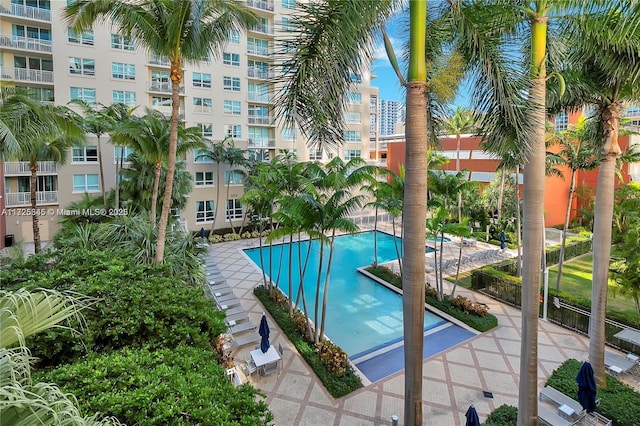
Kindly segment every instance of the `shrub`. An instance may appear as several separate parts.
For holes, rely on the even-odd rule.
[[[216,310],[202,288],[185,283],[180,277],[170,276],[167,265],[159,267],[135,264],[128,253],[107,250],[101,251],[76,250],[65,252],[53,252],[39,258],[44,262],[34,270],[28,269],[29,261],[20,270],[11,272],[11,280],[1,280],[3,287],[9,290],[20,288],[54,288],[60,290],[71,290],[98,300],[90,309],[83,311],[84,323],[71,322],[71,327],[82,332],[81,336],[68,328],[56,328],[32,337],[28,345],[36,357],[40,358],[41,365],[52,365],[73,360],[91,351],[102,352],[127,347],[174,348],[182,344],[210,350],[217,336],[225,331],[224,313]],[[55,269],[40,271],[43,264]]]
[[[223,241],[223,236],[217,234],[213,234],[208,237],[210,243],[218,243]]]
[[[640,426],[640,394],[632,388],[610,375],[606,375],[606,381],[607,385],[606,389],[598,389],[597,397],[601,400],[596,412],[612,420],[614,426]],[[578,389],[575,379],[581,367],[582,363],[574,359],[569,359],[557,368],[548,379],[546,384],[575,399]]]
[[[226,242],[232,241],[236,241],[241,239],[241,236],[235,233],[229,233],[224,235],[223,240]]]
[[[339,347],[330,341],[323,341],[316,345],[319,355],[321,361],[329,373],[334,375],[337,377],[342,377],[347,373],[349,365],[348,362],[348,355]]]
[[[476,302],[471,300],[466,297],[459,295],[449,299],[452,306],[462,311],[467,314],[475,315],[480,317],[484,317],[488,312],[488,307],[485,303]]]
[[[269,297],[269,290],[262,286],[254,288],[254,293],[285,334],[294,345],[303,358],[312,369],[331,395],[337,398],[341,397],[363,386],[361,381],[349,364],[346,372],[341,378],[329,373],[320,358],[319,353],[314,344],[305,339],[302,334],[298,333],[297,322],[288,314],[288,308],[283,309]]]
[[[488,416],[484,424],[486,426],[516,426],[517,422],[517,408],[506,404],[503,404],[492,412]]]
[[[172,350],[165,349],[156,351],[126,349],[103,355],[91,354],[84,360],[46,372],[35,373],[38,380],[58,383],[64,391],[74,394],[85,412],[98,412],[115,417],[127,424],[144,426],[159,425],[268,425],[273,419],[264,401],[255,401],[260,392],[249,385],[234,387],[226,375],[223,368],[215,360],[210,351],[181,346]]]

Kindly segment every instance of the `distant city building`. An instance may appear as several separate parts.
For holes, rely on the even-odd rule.
[[[379,102],[378,116],[379,134],[381,136],[395,134],[396,124],[404,122],[405,110],[404,104],[394,101],[380,99]]]

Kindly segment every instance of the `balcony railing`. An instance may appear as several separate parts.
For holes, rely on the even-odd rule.
[[[5,176],[14,175],[30,175],[31,173],[29,165],[29,162],[4,162],[4,172]],[[57,174],[57,163],[50,161],[42,161],[37,163],[37,174]]]
[[[273,27],[270,26],[265,24],[258,24],[251,28],[251,31],[257,32],[259,33],[273,35],[274,33]]]
[[[170,82],[153,82],[153,81],[149,83],[149,91],[164,93],[172,93],[172,83]],[[183,95],[185,88],[183,84],[182,83],[179,87],[179,93]]]
[[[170,62],[168,57],[151,54],[148,58],[148,63],[154,65],[164,66],[168,67],[170,66]]]
[[[272,52],[272,50],[271,49],[258,46],[248,46],[247,49],[247,53],[251,55],[265,56],[269,56]]]
[[[268,139],[262,139],[256,140],[249,138],[248,141],[248,147],[251,148],[275,148],[276,144],[275,139],[270,138]]]
[[[6,36],[0,36],[0,46],[8,47],[12,47],[18,49],[41,52],[46,52],[48,53],[52,51],[52,45],[51,41],[34,38],[26,37],[14,36],[13,38]]]
[[[21,192],[17,193],[6,193],[5,206],[8,207],[23,206],[27,206],[31,204],[30,196],[31,197],[30,192]],[[58,203],[58,191],[37,191],[36,194],[36,199],[37,205],[56,204]]]
[[[31,19],[35,19],[45,21],[51,21],[51,11],[48,9],[38,8],[30,6],[26,6],[18,4],[14,4],[8,1],[0,2],[0,13]]]
[[[266,79],[273,78],[275,74],[273,70],[267,70],[260,68],[257,67],[247,68],[247,75],[249,78],[262,79]]]
[[[247,3],[248,6],[254,8],[263,10],[272,11],[274,10],[274,7],[273,2],[266,1],[262,0],[248,0]]]
[[[266,103],[270,102],[270,98],[269,94],[265,94],[253,92],[249,92],[248,95],[248,101],[258,102],[262,102]]]
[[[249,116],[248,119],[248,124],[269,125],[273,123],[274,118],[271,116]]]
[[[5,80],[9,80],[24,81],[36,83],[49,83],[53,84],[53,72],[51,71],[36,70],[21,68],[0,67],[0,79]]]

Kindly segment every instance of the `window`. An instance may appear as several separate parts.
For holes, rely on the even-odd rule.
[[[207,151],[198,150],[194,150],[194,162],[197,163],[212,163],[214,162],[210,155],[208,155]]]
[[[282,131],[282,137],[283,141],[295,141],[296,139],[296,129],[294,128],[283,128]]]
[[[290,40],[282,40],[281,43],[281,53],[287,54],[291,54],[295,52],[296,50],[296,46],[294,42]],[[292,70],[287,70],[288,73]]]
[[[211,74],[207,73],[194,72],[193,75],[193,87],[211,88]]]
[[[133,64],[117,63],[119,62],[112,62],[112,78],[117,79],[131,80],[135,80],[135,65]]]
[[[69,57],[69,73],[75,75],[95,76],[95,60],[91,59],[83,58]]]
[[[236,101],[224,100],[224,114],[240,115],[241,113],[241,105],[240,101]]]
[[[243,173],[239,171],[235,170],[231,171],[225,171],[224,174],[225,184],[228,185],[242,185],[243,183]]]
[[[111,48],[120,50],[129,51],[134,51],[135,47],[132,38],[125,36],[117,34],[111,34]]]
[[[126,105],[129,107],[136,107],[136,93],[131,91],[112,90],[112,99],[113,103],[121,103]]]
[[[248,77],[253,78],[265,79],[269,78],[269,64],[265,62],[261,61],[248,60]]]
[[[86,146],[82,147],[72,147],[72,163],[98,162],[98,155],[97,146]]]
[[[239,44],[240,42],[240,32],[236,30],[232,30],[229,41],[229,43],[234,44]]]
[[[243,219],[242,205],[238,199],[231,199],[227,201],[226,214],[226,220]]]
[[[73,175],[73,192],[99,192],[99,181],[98,174],[79,174],[77,175]]]
[[[347,112],[346,115],[346,122],[352,124],[360,124],[361,122],[361,113],[359,112]]]
[[[150,90],[157,91],[169,91],[173,88],[170,80],[170,75],[169,71],[161,71],[153,70],[151,76],[151,83]]]
[[[282,0],[282,6],[284,9],[288,9],[292,10],[296,8],[296,0]]]
[[[352,131],[350,130],[345,132],[345,142],[361,142],[361,135],[360,131]]]
[[[198,186],[210,186],[214,185],[214,173],[212,172],[195,172],[195,185]]]
[[[30,98],[39,101],[54,102],[55,98],[54,91],[55,90],[48,88],[28,87],[20,86],[15,87],[25,91]]]
[[[209,98],[200,98],[194,97],[193,100],[194,112],[212,112],[212,100]]]
[[[249,118],[248,123],[251,124],[271,124],[271,118],[269,114],[269,107],[266,106],[250,105],[248,107],[248,114]]]
[[[270,160],[269,154],[269,150],[267,149],[251,149],[247,150],[247,156],[250,161],[262,162],[266,162]]]
[[[26,38],[39,40],[43,41],[47,41],[49,43],[42,43],[49,46],[50,49],[51,43],[51,32],[49,29],[36,27],[13,24],[12,27],[12,35],[16,38]]]
[[[282,19],[281,24],[282,22],[281,27],[282,31],[295,31],[295,26],[292,22],[291,18],[282,16]]]
[[[350,73],[350,81],[357,84],[361,84],[362,82],[362,75],[360,74],[354,73]]]
[[[94,35],[92,30],[85,31],[80,33],[75,31],[71,28],[68,28],[68,42],[78,44],[93,46],[94,44]]]
[[[628,105],[625,110],[624,117],[637,117],[640,113],[640,105]],[[592,114],[584,114],[588,116],[594,115]],[[594,110],[596,109],[592,107],[590,107]]]
[[[362,102],[362,97],[361,93],[357,92],[349,92],[346,94],[347,98],[347,103],[352,104],[360,105]]]
[[[96,104],[96,89],[92,88],[70,87],[70,99],[72,100],[77,99],[85,102],[88,104]]]
[[[196,201],[196,223],[210,222],[214,220],[215,216],[214,201],[212,200],[205,201]]]
[[[237,138],[241,138],[241,133],[242,126],[240,125],[232,125],[228,124],[224,126],[225,131],[225,135],[230,137]]]
[[[235,53],[224,52],[223,55],[223,64],[226,65],[234,66],[239,67],[240,65],[240,55]]]
[[[267,84],[259,83],[248,83],[248,98],[250,101],[263,102],[269,102],[270,98],[269,97],[269,87]]]
[[[213,136],[213,132],[212,127],[214,126],[210,123],[197,123],[195,126],[200,128],[202,132],[203,137],[208,138],[212,138]]]
[[[348,161],[355,158],[361,158],[361,150],[346,150],[344,154],[344,157],[346,161]]]
[[[566,130],[568,126],[568,122],[569,118],[567,112],[561,112],[555,115],[555,130],[558,131]]]
[[[42,192],[57,191],[57,176],[37,176],[36,185],[36,192]],[[30,177],[18,177],[18,192],[30,192],[31,184]]]
[[[270,129],[265,127],[249,127],[249,145],[253,147],[269,147],[271,141],[273,147],[273,141],[270,135]]]
[[[316,149],[309,149],[309,160],[312,161],[321,161],[323,158],[323,154],[322,150]]]
[[[156,96],[152,96],[152,107],[155,108],[160,108],[165,107],[170,108],[172,104],[172,100],[171,97]]]
[[[130,155],[132,155],[134,152],[133,148],[129,147],[114,147],[114,163],[127,162]]]
[[[267,40],[258,39],[249,37],[247,39],[247,52],[250,54],[266,56],[269,55],[269,44]]]
[[[234,77],[224,76],[223,79],[223,86],[224,90],[231,91],[239,92],[240,90],[240,78]]]

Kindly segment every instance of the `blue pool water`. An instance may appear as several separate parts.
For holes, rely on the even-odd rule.
[[[357,272],[356,268],[370,265],[374,262],[373,244],[373,230],[350,235],[336,236],[330,273],[325,332],[327,336],[353,358],[374,348],[381,347],[390,342],[401,340],[403,333],[402,296]],[[263,248],[264,271],[275,281],[279,277],[279,288],[289,296],[289,274],[288,270],[289,250],[288,245],[273,245],[272,250],[273,267],[270,272],[269,246]],[[318,272],[320,245],[315,240],[311,247],[311,252],[305,277],[304,290],[311,319],[315,319],[314,305]],[[396,250],[394,244],[394,237],[385,233],[377,232],[378,263],[390,261],[396,259]],[[292,260],[293,280],[293,300],[297,298],[299,277],[298,243],[294,243]],[[447,322],[426,310],[424,324],[425,330],[431,329]],[[329,246],[325,245],[323,266],[320,278],[319,310],[321,309]],[[260,249],[248,249],[244,251],[254,263],[260,267]],[[309,246],[309,242],[300,242],[303,260]],[[400,248],[400,240],[396,240]]]
[[[432,242],[435,241],[438,243],[442,242],[441,241],[446,243],[451,241],[451,239],[447,237],[441,238],[443,237],[438,236],[437,238],[431,237],[427,237],[427,240]]]

